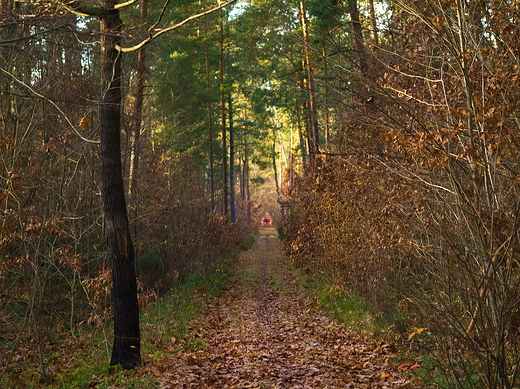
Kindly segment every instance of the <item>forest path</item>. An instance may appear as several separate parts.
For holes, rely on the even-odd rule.
[[[162,378],[160,388],[176,388],[413,388],[389,361],[391,356],[390,347],[383,343],[375,344],[363,336],[346,330],[335,324],[322,314],[313,300],[302,296],[300,286],[282,256],[275,228],[263,228],[252,249],[241,254],[227,291],[208,306],[206,312],[195,321],[188,336],[193,347],[185,348],[172,356],[171,364]]]

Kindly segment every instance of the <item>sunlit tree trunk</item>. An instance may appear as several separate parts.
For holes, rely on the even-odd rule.
[[[249,176],[249,160],[247,146],[245,148],[244,154],[245,153],[244,159],[243,170],[243,175],[244,189],[246,209],[246,221],[249,225],[251,222],[251,208],[250,199]]]
[[[229,121],[230,151],[230,157],[229,161],[230,167],[230,198],[231,216],[231,220],[234,224],[237,220],[236,206],[235,185],[235,138],[233,122],[233,117],[232,96],[231,91],[228,96],[229,101],[228,104]]]
[[[102,93],[99,110],[100,118],[100,149],[102,184],[102,194],[105,217],[107,242],[109,247],[112,272],[114,312],[114,341],[110,365],[122,365],[125,369],[133,368],[141,363],[140,346],[139,313],[137,294],[136,276],[134,264],[134,249],[130,234],[123,182],[120,141],[121,109],[121,53],[115,48],[121,41],[119,34],[122,24],[118,11],[114,9],[116,0],[102,0],[102,6],[109,11],[101,18],[101,30],[108,33],[101,35]]]
[[[280,207],[280,213],[282,222],[285,221],[285,216],[284,211],[283,204],[280,192],[280,187],[277,167],[276,158],[276,148],[275,143],[273,140],[272,146],[272,150],[271,154],[272,164],[274,175],[275,185],[277,196],[277,200]]]
[[[303,130],[302,115],[302,111],[301,107],[299,103],[298,91],[298,87],[295,83],[294,90],[294,94],[296,110],[296,119],[298,128],[299,146],[301,153],[303,171],[307,170],[306,169],[307,163],[307,152],[304,132]],[[304,88],[301,85],[300,88]]]
[[[329,84],[327,80],[324,85],[323,100],[323,106],[325,126],[325,146],[327,150],[329,149],[330,131],[329,103],[328,99],[329,91]],[[328,69],[327,50],[324,44],[323,51],[324,71],[324,77],[326,81],[328,74]]]
[[[137,185],[139,165],[142,122],[143,105],[144,97],[144,84],[146,64],[146,47],[141,47],[138,52],[135,100],[134,105],[133,132],[129,174],[129,188],[130,198],[133,208],[133,218],[137,221],[138,211],[138,187]],[[142,26],[146,21],[148,4],[148,0],[143,0],[141,4],[140,17]],[[134,236],[137,236],[137,222],[134,225]]]
[[[361,25],[359,9],[357,0],[349,0],[349,10],[351,19],[353,35],[354,44],[357,55],[359,69],[361,76],[366,75],[367,71],[367,63],[365,55],[364,42],[362,31],[362,25]]]
[[[375,10],[374,0],[369,0],[369,3],[370,17],[372,32],[371,30],[372,40],[373,42],[376,46],[379,45],[379,39],[378,32],[376,15]]]
[[[305,64],[305,68],[307,72],[307,86],[309,94],[309,155],[311,161],[315,161],[319,148],[320,141],[319,136],[318,122],[315,89],[315,84],[313,70],[309,33],[307,21],[305,0],[299,0],[300,13],[300,17],[303,33],[303,44]]]

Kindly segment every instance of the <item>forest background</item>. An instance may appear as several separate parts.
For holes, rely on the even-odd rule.
[[[414,341],[423,346],[436,368],[440,385],[459,387],[514,388],[518,380],[520,315],[518,303],[519,146],[518,89],[520,42],[518,1],[424,0],[368,1],[250,0],[193,19],[219,3],[202,0],[131,2],[118,6],[123,25],[112,30],[99,25],[113,8],[77,2],[31,2],[3,0],[0,5],[0,137],[1,223],[0,300],[3,349],[12,350],[25,343],[32,345],[20,364],[37,364],[44,372],[47,359],[44,346],[52,338],[74,336],[87,326],[103,325],[111,319],[111,273],[104,238],[107,228],[103,213],[99,142],[101,121],[98,105],[105,95],[100,40],[119,38],[117,59],[122,60],[121,139],[123,182],[128,202],[129,227],[137,255],[139,298],[141,305],[158,298],[190,273],[207,270],[230,244],[246,234],[267,211],[279,228],[290,260],[314,278],[326,278],[340,294],[361,296],[396,333],[415,331]],[[5,375],[12,361],[6,359],[1,375]]]

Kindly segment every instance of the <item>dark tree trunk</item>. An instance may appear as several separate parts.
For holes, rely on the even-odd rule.
[[[211,216],[215,210],[215,191],[214,168],[213,132],[213,110],[211,97],[208,100],[208,147],[209,169],[209,184],[210,200]],[[208,96],[211,96],[211,82],[212,76],[210,66],[210,60],[209,45],[207,41],[205,43],[205,55],[206,77],[206,85]],[[206,17],[204,25],[204,35],[208,37],[208,18]]]
[[[213,120],[212,103],[210,98],[208,104],[208,145],[209,167],[209,181],[210,201],[211,215],[215,210],[215,196],[214,173],[214,164],[213,141]],[[207,42],[205,46],[206,72],[208,97],[211,91],[211,80],[210,67],[209,46]]]
[[[249,176],[249,166],[248,153],[247,146],[244,151],[245,156],[244,157],[243,175],[246,210],[246,221],[249,226],[251,222],[251,206],[250,199]]]
[[[329,90],[329,83],[325,82],[323,94],[323,106],[325,126],[325,147],[327,151],[329,151],[330,129],[329,106],[328,100]],[[328,77],[328,62],[327,58],[328,54],[324,44],[323,51],[323,65],[324,77],[327,81]]]
[[[299,4],[300,6],[300,15],[303,33],[304,62],[307,73],[307,84],[309,95],[309,129],[310,131],[308,135],[309,143],[309,151],[310,161],[315,164],[316,158],[319,151],[320,142],[317,109],[315,83],[313,69],[309,32],[306,13],[306,0],[300,0]]]
[[[354,43],[358,58],[358,64],[361,76],[365,76],[367,73],[367,63],[365,55],[364,42],[360,17],[359,9],[357,0],[349,0],[350,14],[352,26]]]
[[[232,96],[231,91],[228,96],[229,101],[228,102],[229,119],[230,153],[229,163],[230,165],[230,197],[231,215],[231,219],[232,223],[236,223],[237,219],[236,205],[235,176],[235,137],[233,123],[233,117]]]
[[[144,95],[144,85],[146,65],[146,46],[139,48],[138,55],[135,100],[134,105],[133,132],[129,174],[129,190],[131,205],[133,208],[133,212],[132,216],[135,220],[134,229],[134,236],[137,236],[138,227],[137,223],[138,211],[138,180],[141,139],[142,122]],[[141,4],[140,16],[141,24],[145,26],[147,15],[148,0],[143,0]]]
[[[119,365],[126,369],[134,368],[141,363],[140,348],[139,314],[133,244],[130,236],[122,173],[120,138],[121,110],[121,53],[115,48],[120,42],[119,35],[122,23],[118,11],[114,10],[115,0],[103,0],[102,6],[109,11],[101,19],[101,29],[104,33],[101,39],[102,77],[102,96],[99,109],[101,129],[100,134],[100,155],[102,167],[102,195],[104,208],[107,240],[110,252],[113,284],[114,316],[114,341],[110,365]]]
[[[224,28],[223,19],[221,19],[220,26],[220,38],[219,47],[220,51],[219,64],[219,71],[221,94],[221,111],[222,139],[222,161],[223,183],[223,215],[228,215],[228,179],[227,156],[227,141],[226,118],[226,102],[224,78],[225,75],[224,70],[225,51],[224,46]]]

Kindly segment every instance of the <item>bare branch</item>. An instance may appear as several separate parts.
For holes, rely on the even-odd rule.
[[[189,17],[181,22],[169,27],[161,29],[153,35],[150,36],[138,44],[134,46],[126,48],[121,47],[117,45],[117,49],[122,52],[132,52],[137,50],[149,43],[161,35],[179,28],[180,27],[191,21],[210,14],[219,10],[237,1],[238,0],[231,0],[218,6],[198,14]]]
[[[114,7],[114,9],[120,9],[132,4],[136,2],[138,0],[130,0],[123,3],[117,4]]]
[[[48,33],[53,31],[60,30],[68,26],[59,26],[51,28],[41,31],[28,35],[15,38],[7,40],[0,41],[0,46],[7,46],[20,41],[27,40],[34,38],[40,35]]]
[[[80,133],[69,118],[57,104],[47,97],[35,91],[33,88],[17,78],[12,74],[4,69],[0,68],[0,70],[28,89],[35,95],[45,100],[57,109],[58,112],[62,115],[73,130],[84,142],[98,144],[101,142],[86,138]]]

